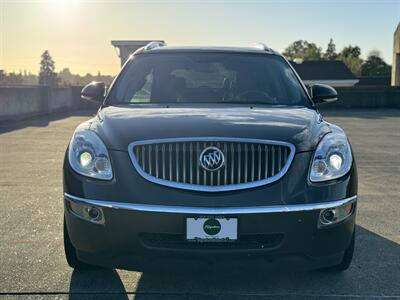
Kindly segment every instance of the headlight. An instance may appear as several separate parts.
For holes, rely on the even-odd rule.
[[[313,182],[320,182],[335,179],[343,176],[349,171],[352,165],[352,157],[350,145],[345,134],[340,132],[338,133],[330,133],[324,136],[322,140],[319,143],[315,152],[310,173],[310,180]]]
[[[113,175],[109,154],[104,144],[98,136],[93,131],[87,130],[82,130],[78,129],[75,133],[70,143],[68,156],[71,167],[78,173],[93,178],[105,180],[111,180]]]

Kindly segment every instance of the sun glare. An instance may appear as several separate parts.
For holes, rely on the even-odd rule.
[[[64,18],[68,15],[73,14],[79,7],[80,0],[49,0],[46,2],[48,10],[51,14],[52,17],[57,18]]]
[[[49,3],[62,4],[72,4],[78,2],[78,0],[48,0]]]
[[[59,7],[68,7],[76,5],[79,1],[80,0],[48,0],[48,2],[47,3],[52,6]]]

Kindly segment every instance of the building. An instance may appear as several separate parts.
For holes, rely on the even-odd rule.
[[[391,85],[394,86],[400,86],[400,21],[394,33],[393,55],[392,73],[391,80]]]
[[[315,60],[313,61],[304,61],[299,63],[291,62],[292,65],[301,78],[305,84],[309,84],[318,83],[330,85],[336,87],[348,87],[353,86],[359,82],[359,81],[346,65],[345,65],[343,61],[337,60]]]
[[[114,40],[110,42],[114,47],[118,49],[118,55],[120,58],[121,62],[121,66],[122,66],[132,53],[133,53],[138,49],[153,41],[163,42],[165,41],[159,40]]]

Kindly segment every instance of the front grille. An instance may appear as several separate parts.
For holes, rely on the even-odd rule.
[[[162,140],[156,140],[132,143],[130,147],[131,158],[138,172],[147,179],[153,182],[169,186],[186,189],[209,191],[222,191],[253,187],[269,183],[279,179],[287,171],[294,154],[294,147],[290,144],[282,142],[247,139],[210,138],[192,140],[188,139]],[[200,162],[200,156],[203,150],[209,147],[215,147],[223,153],[223,164],[219,169],[214,171],[205,169]]]
[[[237,241],[223,242],[212,241],[204,242],[187,241],[183,234],[171,234],[141,233],[139,236],[144,245],[148,247],[157,248],[182,249],[201,250],[215,250],[222,249],[220,250],[233,249],[247,249],[245,250],[271,248],[276,246],[283,240],[283,234],[256,234],[240,235]]]

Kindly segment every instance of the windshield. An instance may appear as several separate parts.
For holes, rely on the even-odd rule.
[[[156,54],[137,55],[126,67],[112,89],[109,100],[113,103],[199,103],[203,102],[222,103],[257,103],[273,105],[299,105],[308,106],[309,102],[298,80],[290,67],[281,57],[274,55],[244,54],[230,53],[176,53]]]

